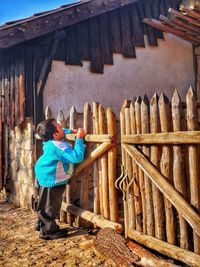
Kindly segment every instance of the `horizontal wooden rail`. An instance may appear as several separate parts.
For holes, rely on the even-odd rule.
[[[84,139],[85,139],[86,142],[113,142],[114,140],[114,136],[106,134],[99,135],[95,134],[87,134]],[[67,134],[66,137],[68,140],[73,141],[75,140],[76,136],[76,134]]]
[[[108,227],[113,229],[120,233],[123,231],[123,228],[121,224],[109,221],[103,218],[99,215],[97,215],[89,211],[83,209],[79,207],[75,206],[71,204],[68,204],[64,202],[63,201],[61,209],[64,211],[76,216],[80,217],[94,224],[103,229],[104,228]]]
[[[127,152],[135,161],[140,168],[146,173],[151,180],[172,204],[177,210],[180,214],[188,222],[196,233],[200,236],[200,217],[195,211],[181,195],[167,180],[155,167],[138,149],[133,146],[123,144],[123,147]]]
[[[182,131],[178,132],[158,133],[141,134],[127,135],[123,135],[122,138],[122,142],[133,144],[200,144],[200,131]]]
[[[99,157],[112,147],[113,145],[112,143],[104,142],[93,151],[91,153],[85,160],[76,167],[75,171],[71,177],[70,178],[70,179],[76,175],[80,172],[85,168],[87,167]]]
[[[144,245],[167,256],[172,258],[183,262],[193,267],[199,267],[200,265],[200,256],[194,253],[178,247],[158,239],[144,234],[133,229],[129,229],[128,232],[128,237],[138,242],[139,243]]]

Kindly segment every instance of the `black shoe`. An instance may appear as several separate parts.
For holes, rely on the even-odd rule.
[[[34,230],[39,231],[40,231],[41,227],[41,223],[40,222],[36,222],[34,226]]]
[[[40,234],[39,238],[46,240],[52,240],[66,237],[68,233],[68,230],[66,229],[60,229],[52,233],[48,234]]]

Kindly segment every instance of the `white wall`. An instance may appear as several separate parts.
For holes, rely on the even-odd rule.
[[[180,94],[184,96],[189,86],[194,86],[193,59],[191,44],[176,37],[169,34],[165,34],[165,41],[159,40],[159,47],[136,48],[137,59],[127,59],[118,54],[114,54],[114,66],[108,65],[104,67],[104,74],[94,74],[89,71],[90,62],[83,62],[83,67],[65,65],[63,62],[54,61],[44,91],[44,106],[50,105],[54,115],[56,117],[60,108],[67,114],[71,106],[74,105],[78,111],[82,112],[84,103],[88,101],[91,105],[94,100],[102,103],[105,107],[110,106],[114,111],[118,113],[125,98],[131,99],[135,96],[143,96],[146,92],[150,97],[155,92],[165,92],[170,98],[174,89],[178,89]]]

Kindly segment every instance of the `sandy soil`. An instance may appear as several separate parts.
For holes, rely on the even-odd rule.
[[[42,266],[40,267],[54,266],[59,267],[64,266],[68,267],[83,266],[93,266],[116,267],[116,265],[110,260],[105,258],[97,252],[93,246],[89,248],[80,248],[78,245],[84,241],[94,238],[84,230],[74,230],[70,229],[68,238],[46,241],[39,238],[39,233],[33,229],[35,221],[36,215],[33,211],[27,211],[17,208],[10,204],[4,203],[0,203],[0,266],[13,267],[18,266],[22,267],[29,266]],[[61,225],[61,227],[66,227],[66,225]]]

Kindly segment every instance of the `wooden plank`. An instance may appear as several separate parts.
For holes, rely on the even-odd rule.
[[[77,24],[76,24],[77,42],[77,49],[81,60],[83,60],[90,61],[91,57],[90,51],[90,47],[89,30],[89,24],[88,20],[84,21],[83,21]]]
[[[131,21],[129,9],[131,7],[125,7],[127,6],[120,8],[120,19],[121,25],[122,43],[122,53],[124,57],[131,58],[136,58],[136,54],[133,42],[132,43]]]
[[[124,148],[129,154],[143,170],[149,177],[154,184],[155,184],[168,200],[178,211],[187,221],[198,235],[200,234],[200,217],[196,212],[181,195],[180,193],[176,191],[166,178],[166,177],[161,174],[153,165],[138,149],[133,146],[129,145],[123,145]]]
[[[179,18],[180,18],[185,21],[193,25],[200,27],[200,21],[193,18],[189,16],[185,15],[181,12],[179,12],[173,9],[174,8],[169,8],[169,13]]]
[[[122,53],[121,35],[120,24],[120,17],[119,10],[117,9],[110,12],[109,11],[110,28],[111,42],[111,46],[112,52],[117,53]]]
[[[3,80],[3,71],[1,67],[0,72],[0,190],[4,189],[3,188],[3,153],[2,149],[3,135],[3,131],[2,114],[2,104],[3,100],[2,102],[3,96],[2,92]]]
[[[106,13],[99,16],[100,36],[101,40],[101,46],[103,62],[105,64],[113,64],[113,56],[111,48],[111,43],[110,30],[108,26],[109,24],[109,17],[108,13]]]
[[[24,45],[22,46],[20,46],[20,54],[19,71],[19,125],[20,125],[24,122],[25,118],[25,49]]]
[[[107,134],[86,134],[85,138],[83,139],[87,142],[99,143],[104,142],[113,142],[115,140],[115,136]],[[68,140],[73,141],[75,140],[76,136],[75,134],[67,134],[66,136]]]
[[[188,148],[189,167],[190,187],[190,202],[191,204],[199,214],[200,211],[200,195],[199,190],[200,186],[199,177],[199,162],[198,147],[194,145],[189,145]],[[187,93],[186,99],[187,107],[187,127],[189,131],[193,130],[193,131],[198,129],[198,113],[197,108],[196,97],[192,89],[193,88],[190,88]],[[200,235],[195,233],[195,230],[193,233],[194,248],[194,252],[200,254]]]
[[[144,174],[145,194],[145,199],[146,207],[145,205],[146,210],[147,222],[147,234],[153,236],[155,235],[154,220],[153,206],[152,189],[152,184],[149,178],[146,174]],[[145,95],[141,103],[141,127],[142,133],[149,133],[150,129],[149,109],[149,101],[147,96]],[[143,146],[142,149],[143,152],[149,159],[150,155],[150,151],[149,147],[145,146]]]
[[[200,265],[200,256],[192,252],[185,250],[166,242],[162,241],[158,239],[144,234],[133,229],[129,229],[128,233],[128,237],[147,247],[165,255],[179,261],[181,260],[183,262],[192,267],[199,267]]]
[[[19,64],[18,57],[15,58],[14,67],[14,78],[15,94],[15,126],[18,126],[19,128]]]
[[[157,133],[145,134],[141,134],[135,135],[137,134],[131,135],[125,135],[122,137],[122,141],[126,143],[137,144],[175,144],[173,145],[180,144],[199,144],[200,142],[200,131],[189,131],[191,132],[185,131],[178,131],[176,132]]]
[[[78,216],[88,221],[101,228],[105,228],[108,227],[113,229],[119,233],[120,233],[124,230],[123,229],[121,224],[109,221],[103,218],[99,215],[97,215],[89,211],[82,209],[71,204],[63,203],[62,204],[61,209],[70,213],[74,215],[74,216]]]
[[[59,42],[59,38],[55,37],[55,38],[51,46],[49,54],[48,54],[44,60],[42,68],[40,74],[37,84],[37,95],[43,94],[42,93],[44,88],[47,80],[48,78],[48,74],[49,74],[52,62],[53,59],[55,55]]]
[[[131,22],[132,30],[132,40],[135,47],[145,47],[144,37],[143,33],[142,22],[139,16],[137,8],[135,4],[131,4],[129,8]]]
[[[187,198],[186,182],[185,171],[185,165],[184,152],[183,147],[179,146],[175,145],[177,146],[173,146],[173,179],[175,188],[186,200]],[[180,97],[176,89],[175,91],[172,98],[172,112],[173,130],[176,131],[182,131],[183,119],[182,117],[183,115],[182,105]],[[189,249],[189,238],[188,227],[187,222],[183,219],[181,215],[179,213],[179,218],[180,234],[179,232],[180,240],[180,247],[187,250]]]
[[[158,45],[156,35],[155,29],[152,26],[148,25],[147,26],[147,32],[148,42],[150,46],[156,46]],[[152,6],[151,1],[147,1],[149,2],[145,2],[144,4],[145,18],[151,18],[153,17],[152,10]]]
[[[25,102],[26,100],[25,107],[25,115],[28,117],[34,117],[34,107],[33,102],[34,104],[33,93],[33,71],[33,48],[29,45],[26,42],[25,47],[25,86]]]
[[[15,79],[14,66],[12,62],[11,64],[11,74],[10,89],[11,96],[10,97],[11,103],[10,101],[11,109],[11,129],[14,129],[15,123]]]
[[[75,65],[82,66],[82,64],[80,56],[77,45],[77,40],[76,25],[72,25],[72,26],[67,27],[65,31],[66,39],[66,54],[65,63],[71,65]]]
[[[97,17],[94,18],[89,20],[90,39],[91,58],[91,64],[90,68],[91,72],[98,73],[103,73],[103,69],[104,69],[102,53],[101,48],[100,30],[99,23],[99,18]]]
[[[162,193],[160,192],[156,186],[152,183],[153,208],[154,212],[155,228],[155,237],[159,239],[164,240],[165,238],[165,218],[164,201]],[[158,95],[155,93],[151,99],[150,102],[150,129],[151,133],[156,133],[160,132],[159,110],[158,105]],[[152,147],[151,145],[150,159],[153,165],[159,170],[160,168],[160,163],[161,151],[159,146],[153,145]]]
[[[84,1],[74,6],[63,8],[59,10],[53,10],[47,14],[44,14],[36,17],[32,17],[24,20],[13,25],[9,25],[2,28],[0,32],[0,47],[3,48],[11,46],[16,44],[22,42],[33,39],[42,35],[64,28],[68,26],[85,20],[107,12],[128,4],[136,2],[138,0],[121,0],[105,2],[105,0],[100,0],[96,1]]]
[[[166,233],[167,241],[172,244],[176,244],[175,231],[175,225],[174,210],[172,204],[168,201],[166,197],[164,197],[165,214],[166,228]],[[169,132],[171,129],[171,115],[169,105],[169,101],[167,97],[163,94],[162,94],[159,99],[159,111],[161,130],[163,132]],[[162,151],[160,163],[160,170],[162,175],[164,175],[169,182],[172,183],[172,154],[171,147],[166,145],[162,146]]]

